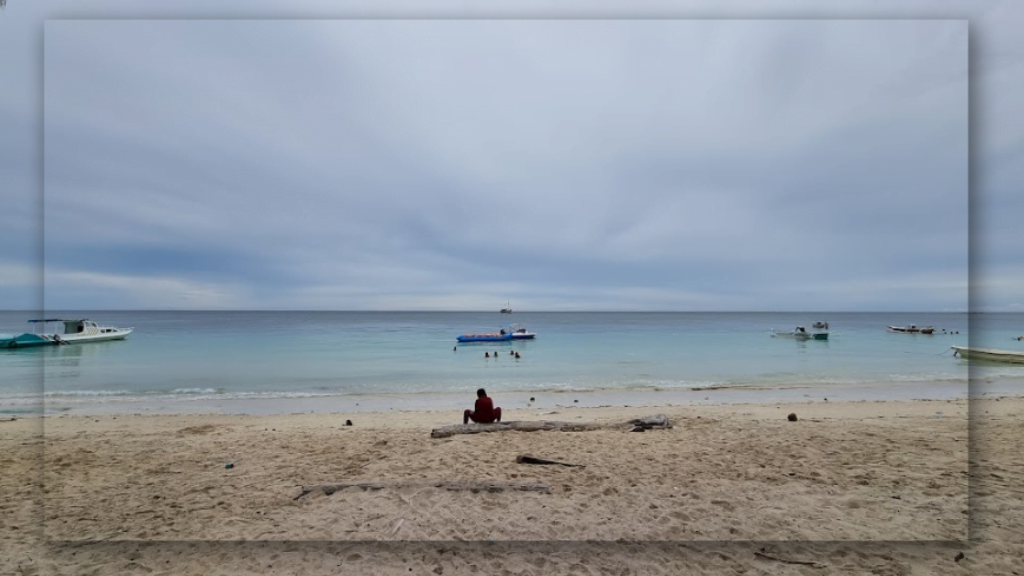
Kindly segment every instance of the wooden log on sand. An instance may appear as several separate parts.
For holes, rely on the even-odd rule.
[[[515,421],[485,424],[468,424],[443,426],[431,430],[431,438],[443,438],[461,434],[472,434],[513,430],[525,432],[540,431],[586,431],[604,429],[615,429],[641,427],[647,429],[654,427],[665,428],[673,427],[667,416],[658,415],[650,417],[635,419],[622,423],[598,423],[547,421]]]
[[[557,461],[538,458],[528,455],[521,455],[516,458],[516,463],[543,465],[559,465],[567,467],[585,467],[585,465],[568,463]]]
[[[320,490],[326,495],[330,495],[339,490],[350,488],[359,488],[363,490],[379,490],[387,488],[420,487],[432,487],[455,491],[488,492],[501,492],[506,490],[517,491],[528,491],[546,493],[550,493],[549,485],[498,481],[463,481],[441,480],[409,480],[407,481],[378,481],[346,482],[317,485],[305,485],[301,487],[301,493],[295,497],[295,501],[311,492]]]
[[[584,431],[605,428],[606,425],[591,423],[576,423],[553,421],[512,421],[488,424],[474,424],[452,425],[431,429],[431,438],[443,438],[461,434],[473,434],[513,430],[526,432],[559,430],[560,431]]]

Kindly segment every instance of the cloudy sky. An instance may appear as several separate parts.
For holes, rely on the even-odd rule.
[[[13,209],[0,212],[0,228],[23,232],[0,255],[0,308],[46,308],[491,310],[506,304],[525,310],[914,310],[1023,309],[1020,235],[1016,227],[1024,136],[1020,120],[1003,121],[1018,102],[992,96],[992,85],[1022,89],[1019,40],[984,43],[986,58],[978,57],[979,21],[1001,22],[1022,11],[995,4],[938,19],[869,20],[497,19],[325,19],[313,3],[289,19],[233,20],[253,14],[218,14],[216,20],[146,19],[174,14],[119,14],[116,7],[87,16],[133,16],[140,19],[52,19],[61,11],[29,15],[13,0],[0,15],[0,44],[17,17],[38,27],[20,40],[22,63],[1,63],[26,85],[0,97],[0,150],[6,150],[4,197]],[[969,93],[990,95],[990,106],[969,106]],[[20,142],[8,135],[33,131],[40,135]]]

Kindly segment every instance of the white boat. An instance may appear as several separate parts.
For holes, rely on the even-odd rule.
[[[501,328],[500,334],[511,334],[512,340],[535,339],[536,334],[528,330],[525,324],[521,323],[513,323]]]
[[[31,320],[28,321],[44,328],[38,333],[41,337],[50,339],[56,344],[94,342],[116,340],[122,340],[132,333],[133,328],[121,328],[109,326],[102,326],[93,321],[86,319],[46,319],[42,320]],[[52,331],[45,331],[46,324],[54,324],[60,328]]]
[[[919,334],[930,335],[934,333],[934,328],[930,326],[926,327],[918,327],[914,324],[903,327],[887,326],[887,330],[894,333]]]
[[[808,332],[803,326],[799,326],[793,331],[789,332],[785,332],[773,330],[771,336],[778,338],[790,338],[798,340],[828,340],[828,331]]]
[[[1024,351],[999,350],[995,349],[951,346],[954,351],[954,355],[958,355],[962,358],[967,359],[987,360],[997,362],[1024,364]]]

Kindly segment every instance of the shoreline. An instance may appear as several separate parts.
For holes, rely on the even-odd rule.
[[[650,407],[671,406],[677,407],[759,403],[766,404],[803,402],[809,399],[840,401],[935,400],[975,397],[994,394],[1015,395],[1024,391],[1024,380],[1006,379],[975,379],[971,381],[911,382],[870,382],[854,386],[803,385],[763,387],[727,386],[700,388],[608,388],[596,390],[536,391],[505,392],[500,390],[489,390],[491,396],[508,410],[553,409],[575,406],[588,408],[614,406]],[[363,394],[241,398],[212,395],[190,398],[160,396],[151,398],[109,396],[69,399],[44,397],[41,402],[10,405],[0,409],[0,415],[22,417],[40,416],[45,405],[45,415],[168,414],[238,414],[349,413],[452,410],[460,413],[472,401],[474,389],[459,393]]]
[[[1017,394],[996,394],[983,398],[952,397],[935,398],[828,400],[803,398],[785,402],[740,402],[677,405],[665,404],[640,404],[586,406],[573,404],[548,407],[536,406],[503,411],[504,421],[581,421],[610,424],[664,413],[676,422],[694,419],[723,418],[742,420],[761,420],[785,418],[792,411],[801,419],[836,420],[860,420],[892,418],[941,418],[949,416],[966,419],[970,402],[975,400],[1018,401],[1024,405],[1024,392]],[[370,430],[385,433],[392,430],[429,432],[432,428],[461,423],[461,408],[457,411],[449,409],[403,409],[351,411],[305,411],[269,413],[253,412],[58,414],[36,415],[24,418],[42,422],[46,433],[67,434],[75,423],[110,423],[111,429],[124,428],[127,432],[133,425],[188,426],[207,424],[255,426],[289,425],[312,429]],[[353,427],[344,426],[345,420],[353,420]],[[942,406],[954,406],[954,411],[943,410]]]

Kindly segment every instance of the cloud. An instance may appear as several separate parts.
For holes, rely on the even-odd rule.
[[[175,277],[98,273],[59,269],[46,271],[46,309],[79,309],[77,301],[83,298],[96,303],[96,308],[149,309],[174,310],[247,309],[256,303],[248,296],[249,289],[244,286],[183,281]],[[74,291],[63,289],[67,286],[73,287]]]
[[[798,271],[840,280],[863,279],[888,299],[894,272],[921,288],[914,298],[896,296],[891,305],[962,306],[967,296],[923,281],[939,265],[966,278],[966,24],[962,22],[542,21],[139,22],[63,21],[47,27],[46,226],[47,267],[105,278],[159,278],[133,301],[160,308],[174,294],[197,294],[196,305],[310,306],[331,308],[473,306],[507,297],[512,280],[544,306],[563,308],[584,301],[601,308],[768,308],[799,306],[791,276]],[[836,309],[880,302],[834,292],[821,306]],[[238,293],[204,286],[249,286],[248,299],[218,295]],[[86,297],[54,284],[53,290],[69,303]],[[105,287],[116,292],[128,286],[111,280]]]
[[[599,22],[600,43],[574,33],[573,22],[547,22],[522,34],[515,21],[444,23],[443,34],[410,33],[416,22],[397,24],[384,34],[374,21],[357,22],[352,32],[339,33],[338,22],[204,22],[184,31],[162,23],[49,21],[46,39],[47,268],[131,276],[168,276],[187,283],[247,286],[253,307],[275,307],[314,287],[328,293],[317,307],[362,307],[373,293],[430,307],[459,285],[487,291],[473,296],[485,310],[510,297],[542,299],[547,310],[576,305],[590,286],[624,309],[648,304],[628,286],[679,293],[679,305],[737,306],[745,297],[771,308],[790,305],[793,273],[863,279],[885,294],[887,278],[922,278],[923,293],[891,300],[892,306],[956,307],[967,298],[931,291],[928,279],[941,270],[966,276],[966,199],[955,192],[965,180],[965,123],[949,109],[966,110],[964,22],[874,22],[883,32],[866,41],[855,23],[800,22],[784,34],[767,22],[654,22],[639,35],[617,21]],[[991,66],[971,66],[980,110],[973,168],[982,173],[973,202],[973,241],[984,248],[982,273],[1021,259],[1013,219],[1022,127],[1012,95],[1022,82],[1014,70],[1024,50],[1011,32],[1022,11],[1011,3],[902,3],[884,6],[869,15],[972,17],[973,54]],[[34,200],[5,201],[0,223],[30,230],[39,207],[38,123],[37,75],[27,58],[7,58],[0,67],[17,89],[0,96],[10,114],[0,118],[0,148],[12,186]],[[770,11],[759,3],[615,4],[560,4],[559,13],[751,16],[867,15],[860,4],[785,3]],[[53,5],[27,7],[32,22],[0,18],[0,43],[37,55],[43,16],[61,16]],[[28,234],[12,235],[18,250],[0,253],[0,262],[38,265],[39,243]],[[118,16],[167,16],[167,8],[119,7]],[[550,6],[493,6],[500,13],[550,13]],[[399,14],[402,6],[374,4],[343,10]],[[310,1],[287,15],[325,15],[326,6]],[[245,15],[274,16],[280,8],[256,2]],[[54,39],[79,52],[61,66]],[[186,4],[172,8],[191,15],[212,14],[206,6]],[[99,15],[114,8],[101,2],[76,9]],[[853,306],[849,297],[834,292],[831,307]],[[98,299],[67,291],[84,308]],[[686,34],[647,33],[687,25]],[[457,12],[461,2],[430,8]]]

